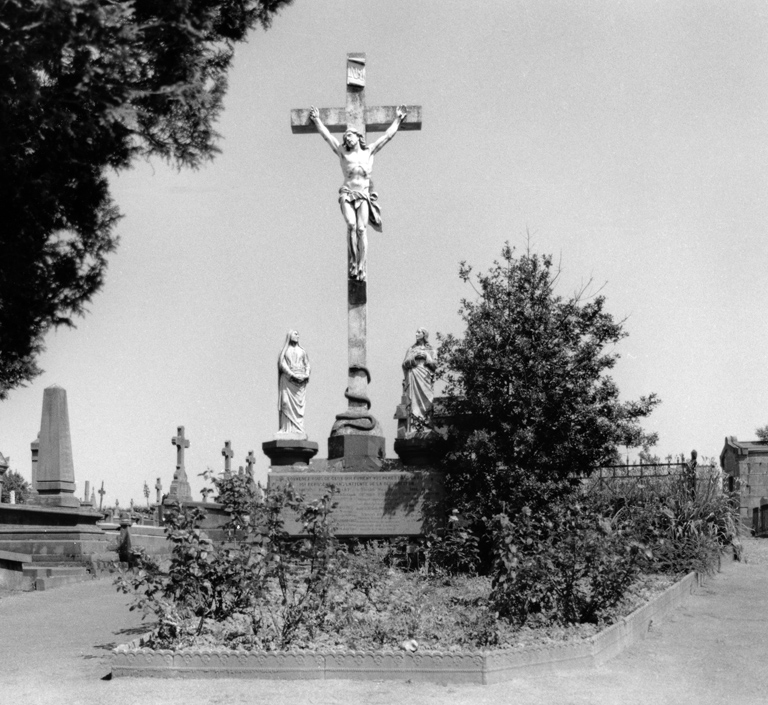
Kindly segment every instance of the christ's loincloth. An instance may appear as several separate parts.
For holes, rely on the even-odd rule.
[[[370,193],[357,190],[352,190],[346,186],[342,186],[339,191],[339,203],[342,208],[344,203],[349,203],[357,212],[362,202],[367,202],[369,207],[369,223],[374,230],[381,232],[382,230],[381,209],[377,202],[379,196],[375,193]]]

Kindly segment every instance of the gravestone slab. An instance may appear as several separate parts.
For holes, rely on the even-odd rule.
[[[268,487],[272,488],[290,483],[309,502],[322,497],[329,483],[338,488],[333,500],[339,504],[332,514],[335,525],[335,534],[340,537],[363,537],[418,536],[438,527],[443,516],[444,478],[442,473],[433,470],[361,472],[271,472],[268,478]],[[301,526],[291,517],[285,516],[285,528],[292,535],[300,534]]]

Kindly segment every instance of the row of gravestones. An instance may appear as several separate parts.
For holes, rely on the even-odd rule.
[[[413,510],[420,497],[433,494],[434,478],[418,478],[390,465],[375,472],[337,472],[330,465],[314,477],[306,473],[294,477],[291,468],[275,477],[270,473],[270,485],[289,482],[302,484],[301,492],[308,495],[321,491],[326,482],[332,482],[343,489],[338,516],[348,528],[344,534],[355,534],[357,525],[369,527],[363,532],[373,535],[412,533],[419,531]],[[100,494],[99,505],[101,509],[105,492],[103,482],[98,493],[87,486],[83,503],[75,496],[75,483],[66,395],[65,390],[55,385],[45,390],[40,434],[32,446],[32,495],[30,504],[70,509],[79,513],[91,511],[96,515],[96,494]],[[182,427],[171,440],[177,451],[176,471],[167,495],[162,495],[162,485],[159,478],[155,487],[158,494],[158,504],[161,508],[165,499],[194,504],[184,464],[184,451],[190,444]],[[225,476],[232,473],[231,461],[235,455],[228,440],[222,449]],[[109,520],[131,518],[137,512],[124,511],[117,505],[105,511]],[[255,456],[251,450],[246,457],[246,466],[239,469],[239,473],[253,479]],[[160,511],[153,522],[160,523]],[[411,518],[401,520],[400,514]],[[145,482],[145,496],[149,492]]]

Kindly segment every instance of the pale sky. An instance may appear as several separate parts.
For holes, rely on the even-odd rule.
[[[190,439],[186,468],[197,499],[206,467],[221,470],[223,441],[231,440],[237,468],[254,449],[258,479],[266,478],[267,460],[260,448],[277,430],[277,356],[289,328],[298,329],[313,366],[305,427],[325,458],[333,417],[346,408],[346,232],[336,201],[342,175],[336,158],[319,135],[291,134],[290,108],[344,106],[346,52],[367,52],[368,105],[421,104],[423,130],[398,134],[377,157],[373,176],[383,210],[384,233],[369,236],[369,351],[372,409],[384,428],[388,457],[394,457],[395,409],[401,396],[401,360],[418,327],[460,334],[459,298],[475,294],[457,278],[460,260],[486,271],[506,241],[524,250],[529,232],[533,251],[553,255],[563,268],[561,294],[568,295],[590,279],[607,299],[607,311],[627,323],[614,376],[625,400],[656,391],[663,401],[644,426],[659,433],[658,454],[718,456],[726,434],[749,440],[768,421],[766,364],[768,112],[768,5],[764,2],[541,1],[333,0],[295,0],[266,32],[254,32],[248,45],[239,47],[219,128],[221,155],[201,170],[176,172],[159,162],[143,163],[113,179],[115,199],[125,216],[119,225],[121,244],[111,258],[105,285],[76,329],[49,334],[41,377],[0,404],[0,450],[25,477],[30,477],[29,445],[39,430],[43,389],[55,383],[67,389],[78,495],[86,482],[106,486],[105,504],[143,502],[142,485],[160,478],[167,491],[176,465],[171,438],[181,424]]]

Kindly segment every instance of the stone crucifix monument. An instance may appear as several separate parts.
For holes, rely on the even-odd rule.
[[[371,403],[367,392],[371,377],[367,364],[367,326],[368,224],[380,231],[382,222],[377,193],[373,192],[371,179],[374,157],[394,136],[398,130],[421,130],[421,106],[367,106],[365,98],[366,74],[366,57],[364,53],[349,53],[347,57],[346,108],[307,109],[291,110],[291,124],[293,133],[318,132],[339,158],[344,180],[339,192],[339,204],[346,227],[348,286],[348,384],[345,394],[348,404],[347,410],[337,415],[328,442],[328,459],[343,459],[344,470],[376,470],[385,456],[385,443],[381,427],[370,411]],[[367,133],[382,131],[383,135],[368,146]],[[341,143],[332,135],[343,132]]]
[[[432,529],[441,516],[442,479],[439,473],[428,469],[405,469],[400,461],[385,461],[385,442],[380,425],[372,414],[368,390],[371,378],[367,365],[367,283],[373,269],[369,267],[368,227],[379,230],[383,219],[371,179],[374,156],[401,130],[421,129],[421,106],[368,107],[365,100],[366,58],[362,53],[347,54],[346,108],[292,110],[291,115],[292,131],[299,134],[318,132],[329,145],[340,162],[343,178],[338,199],[346,234],[346,269],[348,284],[348,357],[347,410],[337,415],[328,440],[328,458],[279,467],[273,460],[268,478],[269,488],[289,484],[310,500],[321,496],[329,483],[336,487],[338,505],[333,514],[337,536],[372,537],[422,535]],[[301,533],[302,525],[288,520],[285,529],[291,533]],[[385,132],[381,137],[368,143],[368,132]],[[343,133],[340,142],[333,133]]]
[[[184,459],[184,450],[190,446],[190,441],[185,438],[185,431],[184,426],[179,426],[177,430],[177,435],[171,439],[172,444],[176,446],[177,450],[177,456],[176,469],[169,491],[169,496],[181,502],[192,502],[192,497],[191,488],[186,473]]]

